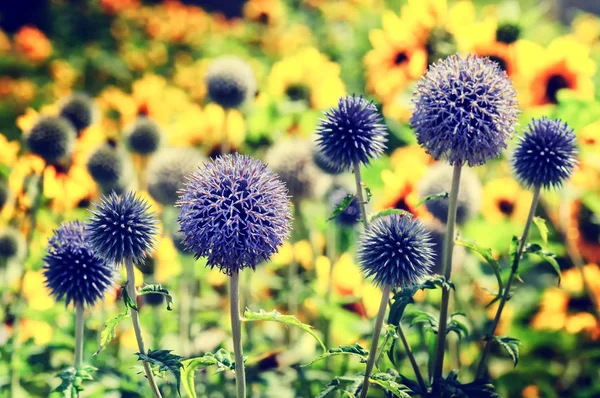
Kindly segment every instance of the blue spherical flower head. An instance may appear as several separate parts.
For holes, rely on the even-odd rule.
[[[430,234],[423,224],[409,216],[403,216],[396,214],[378,218],[372,223],[369,229],[362,234],[359,244],[358,255],[358,260],[366,277],[373,277],[375,283],[381,287],[389,286],[396,287],[409,286],[417,283],[423,277],[430,274],[434,264],[434,250]]]
[[[372,159],[377,158],[384,152],[387,133],[386,128],[382,122],[382,118],[374,104],[360,97],[352,96],[346,96],[339,99],[338,107],[325,112],[325,117],[320,122],[317,133],[317,143],[322,155],[332,163],[332,167],[339,170],[352,170],[354,164],[369,164]]]
[[[120,196],[113,192],[108,196],[103,196],[94,211],[86,227],[90,243],[100,256],[112,263],[121,264],[126,261],[141,262],[156,244],[157,222],[146,201],[138,197],[132,192],[126,193]]]
[[[472,166],[484,164],[487,160],[498,157],[515,131],[515,125],[519,113],[515,90],[506,74],[498,64],[488,59],[470,55],[466,57],[456,54],[433,64],[418,82],[413,100],[414,109],[410,122],[418,141],[436,160],[445,159],[451,165],[467,165]]]
[[[539,119],[533,119],[525,129],[525,134],[521,137],[513,154],[512,163],[517,179],[526,187],[543,187],[547,189],[560,187],[572,174],[577,164],[577,158],[576,137],[572,129],[565,123],[559,120],[553,120],[546,117]]]
[[[182,191],[178,204],[180,208],[179,221],[185,244],[196,257],[207,257],[207,266],[217,267],[223,272],[229,275],[248,267],[254,269],[258,264],[267,260],[275,253],[289,235],[291,216],[290,205],[285,186],[265,164],[248,156],[236,154],[220,157],[206,163],[202,169],[192,175]]]
[[[45,258],[44,274],[48,288],[57,301],[64,297],[68,306],[71,302],[90,306],[103,297],[105,292],[113,284],[113,268],[107,264],[105,260],[98,256],[86,238],[84,225],[77,221],[62,224],[50,239]]]

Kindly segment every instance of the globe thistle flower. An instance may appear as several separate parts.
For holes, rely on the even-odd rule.
[[[75,94],[68,98],[60,107],[60,116],[70,122],[78,133],[91,125],[94,121],[96,117],[96,109],[93,101],[87,94]]]
[[[353,95],[340,98],[338,102],[338,107],[325,112],[325,117],[319,123],[317,134],[317,143],[324,156],[332,162],[335,168],[348,171],[353,169],[354,164],[369,164],[371,160],[378,157],[383,153],[387,139],[387,130],[382,123],[383,119],[374,104],[362,98]]]
[[[180,230],[185,236],[184,241],[189,250],[198,257],[207,257],[207,265],[212,268],[217,267],[223,272],[230,275],[248,267],[255,269],[256,265],[269,259],[289,236],[291,216],[290,206],[285,186],[265,164],[247,155],[226,155],[205,163],[203,169],[193,174],[187,183],[178,202]]]
[[[126,162],[124,154],[115,147],[109,144],[107,144],[96,149],[89,157],[87,163],[87,170],[96,183],[102,186],[111,188],[117,185],[123,178],[125,174]]]
[[[343,210],[335,219],[336,223],[341,226],[347,227],[351,227],[357,224],[361,218],[361,214],[360,205],[358,200],[355,196],[346,209]],[[333,189],[329,195],[329,202],[333,210],[342,203],[341,202],[351,193],[343,187],[337,187]]]
[[[143,155],[149,155],[157,151],[160,145],[162,134],[158,125],[152,120],[146,117],[139,117],[128,130],[126,133],[126,139],[127,145],[131,152]]]
[[[47,250],[47,254],[44,259],[44,275],[46,279],[46,284],[53,296],[59,301],[64,297],[67,305],[71,303],[91,306],[98,300],[102,298],[106,290],[112,285],[114,269],[94,251],[87,238],[84,225],[77,221],[62,224],[50,239]]]
[[[489,159],[498,157],[513,134],[519,112],[517,107],[516,92],[506,74],[497,63],[472,55],[466,57],[456,54],[432,65],[417,84],[413,100],[414,110],[410,122],[419,144],[437,160],[444,159],[451,165],[465,165],[473,166],[483,164]]]
[[[154,275],[155,268],[156,262],[154,258],[149,256],[146,256],[143,260],[139,262],[134,264],[137,269],[144,275],[148,276],[150,275]]]
[[[0,210],[2,210],[7,202],[9,197],[9,189],[8,185],[6,181],[2,179],[0,179]]]
[[[183,188],[187,177],[197,170],[205,159],[203,155],[198,151],[192,148],[167,148],[159,151],[156,155],[152,157],[148,166],[148,191],[154,200],[166,206],[171,206],[175,204],[178,198],[178,191]]]
[[[131,192],[118,196],[114,192],[107,196],[103,196],[94,211],[86,227],[89,242],[99,255],[111,263],[120,264],[126,261],[141,262],[153,248],[156,242],[157,222],[147,202]]]
[[[312,154],[313,163],[323,172],[330,175],[338,175],[344,172],[344,169],[340,167],[332,161],[327,158],[318,148],[314,148]]]
[[[525,134],[521,137],[513,154],[512,163],[515,175],[522,185],[528,188],[533,187],[558,188],[568,179],[575,169],[577,162],[576,156],[577,152],[576,143],[576,137],[572,129],[565,123],[560,120],[553,120],[546,117],[539,119],[533,119],[525,129]]]
[[[43,117],[38,120],[27,134],[26,139],[27,146],[32,153],[41,157],[48,164],[54,164],[71,154],[75,143],[76,133],[72,125],[66,119],[59,117]]]
[[[470,169],[466,168],[461,172],[459,189],[457,199],[457,209],[456,222],[461,225],[480,212],[482,197],[482,186],[477,174]],[[431,167],[422,178],[418,187],[421,199],[427,196],[433,195],[444,192],[449,193],[451,189],[453,170],[452,166],[442,163],[437,163]],[[425,202],[424,204],[429,212],[443,223],[447,222],[448,215],[449,199],[433,199]]]
[[[496,30],[496,41],[506,44],[512,44],[516,42],[519,38],[521,33],[521,28],[518,24],[509,22],[506,22],[499,24]]]
[[[6,260],[14,258],[22,258],[24,254],[25,250],[25,244],[24,239],[22,235],[19,231],[12,227],[4,227],[0,232],[0,259]]]
[[[285,184],[293,200],[297,201],[315,196],[320,182],[318,181],[321,176],[312,162],[312,155],[310,142],[298,139],[291,139],[279,141],[268,150],[265,156],[265,161],[269,166],[280,178]]]
[[[359,242],[358,259],[365,277],[373,277],[375,284],[381,287],[389,286],[393,288],[412,285],[416,283],[423,277],[431,273],[434,263],[434,252],[430,234],[421,222],[410,217],[394,214],[378,218],[371,224],[370,228],[363,233]]]
[[[211,100],[226,109],[239,107],[250,98],[256,94],[256,79],[252,68],[241,58],[234,56],[222,56],[212,61],[208,67],[205,80],[207,87],[208,94]]]

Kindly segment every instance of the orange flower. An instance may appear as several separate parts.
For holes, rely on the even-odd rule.
[[[104,11],[109,14],[117,14],[121,12],[130,9],[134,9],[140,6],[140,0],[101,0],[100,3],[101,6]]]
[[[52,52],[52,44],[44,34],[43,32],[36,28],[31,26],[24,26],[16,33],[15,40],[15,47],[18,53],[19,53],[32,62],[41,62],[48,58]]]

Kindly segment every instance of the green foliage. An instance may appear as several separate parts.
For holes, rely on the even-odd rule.
[[[396,214],[402,216],[412,217],[412,215],[410,212],[400,209],[387,209],[377,213],[371,217],[371,222],[381,217],[390,216],[388,215]]]
[[[355,194],[348,194],[336,207],[332,213],[327,220],[328,221],[334,220],[336,218],[346,210],[356,196]]]
[[[546,247],[548,246],[548,235],[549,231],[544,218],[538,217],[534,217],[533,220],[534,223],[537,227],[541,237]]]
[[[302,323],[294,315],[284,315],[275,310],[268,312],[262,309],[257,312],[253,312],[247,309],[244,313],[243,321],[247,322],[252,321],[272,321],[281,323],[292,326],[298,327],[308,333],[315,338],[320,345],[324,352],[328,352],[324,344],[317,334],[313,331],[313,327],[307,324]]]
[[[446,330],[446,334],[449,334],[450,332],[454,332],[461,338],[467,337],[469,334],[469,328],[465,320],[467,319],[466,314],[461,312],[457,312],[452,314],[448,322]]]
[[[501,298],[504,289],[503,284],[501,273],[501,267],[498,261],[494,257],[490,248],[485,248],[479,245],[474,241],[457,239],[455,243],[470,249],[474,251],[484,258],[487,263],[491,266],[498,283],[498,291],[495,298],[488,305],[490,305]]]
[[[172,310],[171,304],[173,303],[173,299],[168,290],[160,284],[145,284],[142,288],[138,290],[138,295],[153,294],[160,294],[166,297],[165,298],[168,312]]]
[[[422,283],[406,287],[395,293],[392,299],[392,303],[388,317],[388,324],[394,325],[398,325],[402,318],[407,305],[414,303],[413,295],[419,290],[430,289],[428,290],[436,289],[440,287],[443,289],[454,289],[454,284],[446,282],[444,276],[434,275],[424,280]]]
[[[542,259],[547,262],[552,266],[558,277],[558,284],[560,287],[561,277],[561,270],[559,265],[554,254],[550,252],[543,249],[539,244],[532,243],[527,245],[525,249],[525,253],[538,255]]]
[[[487,380],[476,380],[470,383],[461,383],[458,379],[458,371],[452,370],[445,379],[435,381],[437,386],[438,384],[443,398],[467,398],[471,397],[486,398],[501,398],[501,396],[495,392],[495,388],[493,384]]]
[[[138,361],[144,361],[149,363],[160,372],[165,372],[170,371],[176,380],[178,394],[180,395],[181,377],[181,368],[184,366],[181,362],[182,357],[174,354],[171,354],[172,350],[153,350],[149,349],[147,354],[137,353],[138,357]]]
[[[368,204],[371,200],[372,196],[373,196],[370,188],[363,183],[362,185],[363,185],[365,190],[366,196],[366,201]]]
[[[61,383],[51,392],[58,393],[65,398],[75,398],[79,397],[79,392],[84,390],[82,384],[84,380],[94,380],[91,374],[97,370],[95,367],[87,365],[77,370],[73,367],[70,367],[57,374],[57,377],[61,379]]]
[[[337,377],[332,380],[315,398],[326,398],[337,397],[336,392],[340,392],[342,397],[355,397],[355,393],[362,384],[363,376],[349,376]]]
[[[139,311],[136,305],[133,300],[129,295],[128,291],[127,290],[128,281],[126,281],[122,286],[121,291],[122,289],[122,297],[126,307],[131,308],[131,309],[139,312]]]
[[[125,311],[126,312],[121,313],[114,317],[109,319],[105,322],[105,326],[104,330],[100,333],[100,345],[98,349],[94,354],[95,355],[99,354],[103,350],[107,347],[110,342],[115,339],[116,335],[116,328],[119,323],[124,319],[129,318],[131,314],[128,306]]]
[[[365,349],[357,343],[353,345],[341,345],[337,348],[328,349],[325,353],[320,355],[307,364],[302,366],[304,367],[309,366],[321,360],[335,356],[340,356],[344,355],[349,356],[354,356],[359,358],[361,363],[365,363],[369,354],[369,351]]]
[[[369,379],[370,382],[379,386],[393,394],[395,396],[401,398],[410,398],[411,389],[404,385],[397,382],[397,374],[392,374],[396,372],[389,373],[377,373],[372,375]]]
[[[416,206],[417,207],[421,206],[423,204],[428,201],[437,199],[446,200],[450,197],[448,192],[440,192],[442,193],[434,194],[426,196],[420,200],[419,201]]]
[[[193,398],[197,397],[194,386],[195,377],[195,373],[198,369],[215,365],[217,368],[214,374],[226,371],[235,372],[235,363],[230,353],[221,348],[215,353],[207,353],[203,356],[189,359],[181,362],[183,368],[182,381],[183,386],[188,395]]]
[[[513,361],[514,367],[516,367],[518,363],[519,359],[519,347],[521,343],[518,339],[506,336],[494,336],[493,339],[503,348],[508,352],[511,357]]]

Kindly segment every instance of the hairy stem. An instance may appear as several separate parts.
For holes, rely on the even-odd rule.
[[[406,352],[419,384],[424,395],[427,391],[427,387],[420,371],[418,365],[416,361],[410,345],[405,336],[401,323],[398,326],[397,330],[404,346]]]
[[[241,322],[239,304],[239,272],[233,272],[230,278],[230,308],[232,329],[232,333],[235,359],[236,385],[237,391],[237,398],[246,398],[246,382],[243,355],[241,328]]]
[[[452,182],[450,195],[446,228],[444,243],[443,262],[443,271],[446,282],[450,281],[452,269],[452,256],[453,252],[457,205],[457,200],[460,182],[461,171],[462,165],[455,165],[453,172]],[[445,348],[447,319],[450,294],[450,287],[442,289],[442,297],[439,321],[439,330],[437,336],[434,372],[434,390],[436,390],[436,380],[442,377]]]
[[[126,263],[127,283],[126,287],[129,295],[133,303],[137,303],[137,294],[135,286],[135,279],[133,262],[127,258]],[[131,309],[131,315],[132,321],[140,355],[141,354],[146,354],[146,352],[140,325],[138,311]],[[160,391],[157,385],[150,366],[148,362],[142,361],[147,379],[155,398],[162,398]]]
[[[75,357],[75,369],[77,370],[81,367],[83,359],[84,328],[84,308],[83,303],[78,302],[75,306],[76,310],[76,318],[75,341],[75,349],[74,353]]]
[[[500,321],[503,309],[507,301],[509,300],[511,291],[510,290],[513,282],[518,270],[520,260],[524,250],[529,232],[536,210],[540,195],[540,188],[539,186],[534,189],[532,201],[527,220],[525,225],[523,234],[520,240],[517,251],[513,260],[510,273],[502,297],[500,301],[490,330],[486,337],[487,339],[483,353],[479,362],[476,374],[476,379],[480,379],[482,377],[485,370],[486,361],[491,349],[493,336]]]
[[[360,165],[357,161],[354,164],[354,171],[356,186],[356,193],[360,206],[363,222],[366,231],[368,227],[369,222],[367,218],[366,203],[364,199],[363,190],[360,171]]]
[[[377,353],[378,344],[388,303],[391,290],[391,286],[389,285],[384,288],[374,329],[369,353],[360,398],[366,398],[369,387],[369,378],[372,372],[374,366]]]

